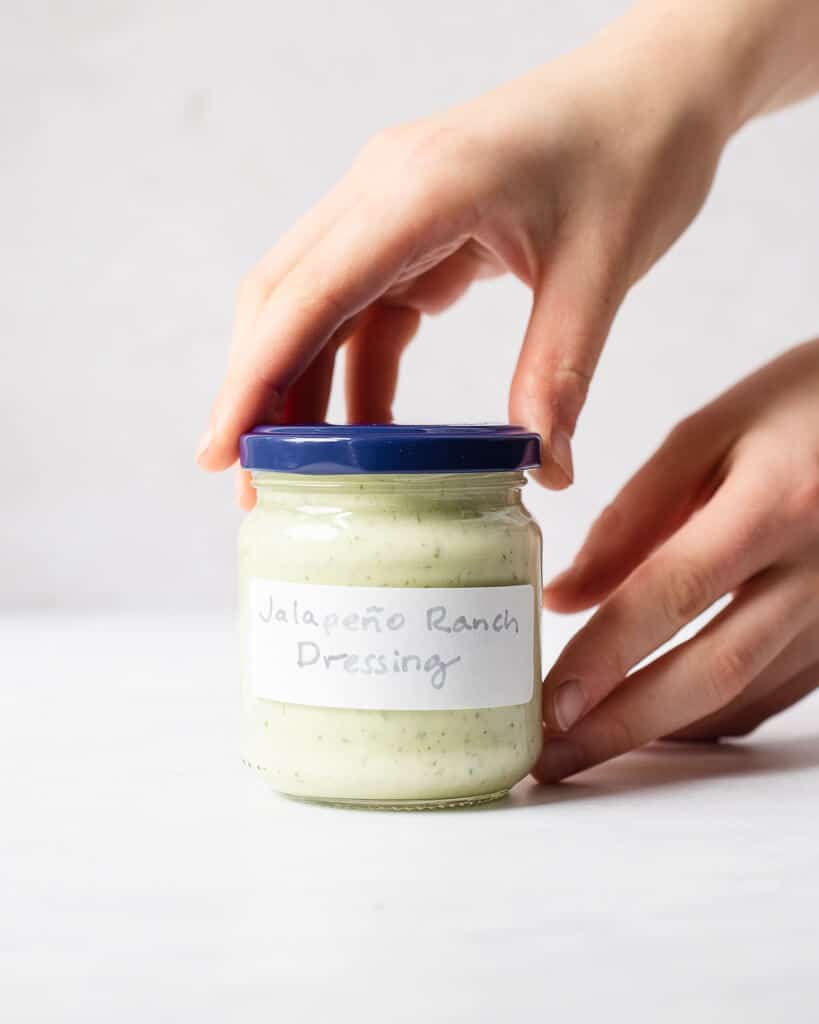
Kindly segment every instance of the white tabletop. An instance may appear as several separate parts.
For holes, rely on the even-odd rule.
[[[273,795],[238,762],[234,636],[226,619],[118,617],[6,619],[0,631],[2,686],[0,690],[0,1015],[13,1024],[32,1021],[132,1022],[400,1022],[630,1021],[809,1022],[819,1018],[819,698],[772,721],[748,742],[703,749],[661,747],[633,755],[548,791],[524,782],[507,802],[470,811],[405,814],[351,811],[306,805]]]

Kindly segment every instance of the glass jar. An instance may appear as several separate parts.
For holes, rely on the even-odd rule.
[[[244,761],[281,793],[318,801],[395,808],[421,808],[479,803],[497,798],[529,773],[542,747],[540,658],[541,542],[539,529],[522,503],[523,471],[539,464],[539,436],[511,427],[322,426],[260,427],[241,439],[242,465],[251,470],[258,503],[242,524],[239,543]]]

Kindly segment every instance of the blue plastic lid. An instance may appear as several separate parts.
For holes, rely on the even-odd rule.
[[[540,466],[540,436],[515,426],[499,425],[321,425],[260,426],[241,437],[240,458],[242,466],[250,470],[321,475],[384,473],[457,473],[519,471]]]

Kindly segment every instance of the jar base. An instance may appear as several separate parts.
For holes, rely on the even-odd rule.
[[[505,788],[488,793],[462,797],[444,798],[432,798],[413,800],[365,799],[330,798],[297,796],[293,794],[282,794],[289,798],[308,803],[352,809],[391,811],[432,811],[474,807],[499,800],[508,795],[509,789]]]

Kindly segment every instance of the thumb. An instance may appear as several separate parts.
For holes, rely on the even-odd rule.
[[[625,294],[625,287],[616,280],[610,266],[596,265],[584,254],[571,260],[564,258],[546,268],[543,278],[536,287],[531,315],[513,380],[510,396],[510,421],[540,433],[543,440],[543,466],[533,474],[539,482],[552,489],[563,489],[572,483],[574,475],[571,441],[596,365],[615,314]]]

